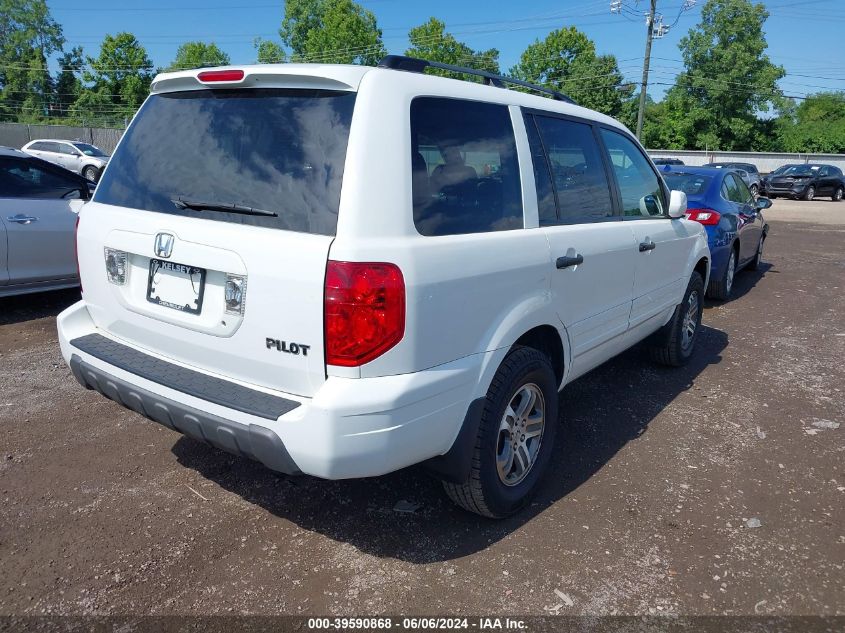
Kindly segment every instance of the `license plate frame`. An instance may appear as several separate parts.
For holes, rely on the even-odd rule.
[[[199,315],[202,310],[204,294],[206,282],[207,270],[203,268],[154,258],[150,260],[146,293],[146,299],[150,303],[188,314]],[[194,303],[196,307],[192,307],[188,304],[181,304],[163,299],[156,294],[156,288],[155,284],[156,276],[162,270],[167,271],[173,277],[181,277],[184,282],[191,285],[195,298]],[[198,290],[194,288],[194,275],[199,275]]]

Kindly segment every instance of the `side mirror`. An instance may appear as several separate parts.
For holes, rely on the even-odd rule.
[[[767,209],[771,207],[773,203],[769,198],[763,197],[758,197],[755,202],[755,207],[756,205],[757,210],[762,210]]]
[[[677,190],[672,190],[670,193],[670,198],[668,214],[671,219],[678,219],[684,217],[687,209],[687,197],[685,192]]]

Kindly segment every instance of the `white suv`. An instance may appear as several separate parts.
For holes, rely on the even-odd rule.
[[[577,106],[555,92],[550,99],[502,88],[505,79],[480,73],[487,85],[422,74],[428,62],[391,56],[378,67],[284,64],[159,74],[150,95],[125,134],[80,221],[77,238],[83,298],[57,319],[62,352],[80,383],[172,429],[288,474],[304,473],[330,479],[376,476],[422,462],[442,479],[449,496],[464,508],[491,517],[503,517],[523,507],[546,469],[558,428],[558,389],[647,336],[658,362],[682,365],[693,353],[709,269],[709,252],[703,227],[684,218],[686,196],[667,187],[637,141],[616,120]]]

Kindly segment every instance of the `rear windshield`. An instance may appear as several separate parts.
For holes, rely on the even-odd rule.
[[[144,104],[122,140],[96,190],[95,202],[163,213],[333,236],[336,230],[340,191],[355,93],[318,90],[245,89],[241,90],[203,90],[153,95]],[[259,215],[186,208],[179,201],[235,206],[265,212]]]
[[[663,176],[666,183],[671,190],[683,191],[688,196],[700,196],[705,194],[712,180],[711,176],[686,173],[664,173]]]

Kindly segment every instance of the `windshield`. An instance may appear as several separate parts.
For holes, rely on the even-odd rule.
[[[703,175],[684,173],[664,173],[663,176],[666,183],[671,190],[683,191],[688,196],[703,196],[707,190],[712,181],[712,177]]]
[[[95,193],[95,202],[163,213],[327,235],[335,234],[344,165],[355,94],[337,91],[288,89],[239,89],[231,90],[202,90],[154,95],[147,100],[126,133]],[[202,201],[209,208],[224,205],[266,210],[273,214],[260,215],[196,209],[196,205],[175,204],[173,200]]]
[[[820,167],[815,165],[811,166],[807,165],[800,165],[791,167],[784,171],[784,175],[789,176],[811,176],[815,175],[818,171]]]
[[[87,156],[96,157],[108,157],[108,155],[98,148],[92,145],[85,143],[73,143],[74,146],[80,151]]]

